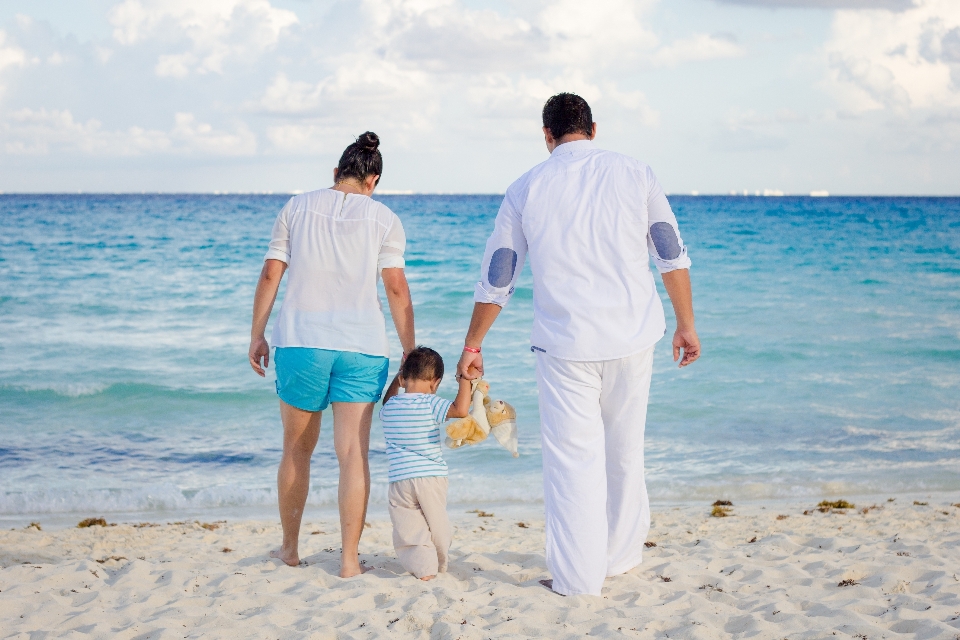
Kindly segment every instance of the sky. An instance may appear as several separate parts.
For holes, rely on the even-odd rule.
[[[598,126],[597,146],[633,156],[651,165],[668,193],[791,193],[960,195],[960,0],[216,0],[0,0],[0,192],[291,192],[328,186],[340,152],[367,129],[381,135],[385,169],[379,188],[385,191],[500,193],[521,174],[547,157],[539,120],[543,102],[555,92],[573,91],[588,99]]]

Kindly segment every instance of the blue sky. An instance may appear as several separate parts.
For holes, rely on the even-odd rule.
[[[538,112],[548,95],[567,89],[589,99],[599,128],[598,144],[648,161],[670,193],[760,190],[870,194],[958,194],[960,185],[960,1],[947,0],[363,0],[356,2],[289,0],[30,0],[0,0],[0,191],[291,191],[325,187],[341,150],[367,128],[381,134],[385,163],[382,189],[436,192],[502,192],[513,179],[545,157]]]

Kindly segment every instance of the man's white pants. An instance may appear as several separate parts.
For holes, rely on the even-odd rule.
[[[537,364],[542,446],[546,532],[546,561],[553,578],[553,590],[565,595],[583,594],[600,595],[604,578],[626,572],[641,563],[645,541],[650,527],[650,512],[644,474],[644,433],[654,348],[622,359],[592,362],[565,361],[538,351]]]

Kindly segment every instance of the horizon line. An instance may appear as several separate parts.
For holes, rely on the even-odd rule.
[[[789,198],[876,197],[899,198],[959,198],[960,194],[884,193],[839,193],[815,190],[810,192],[766,192],[755,190],[746,192],[738,190],[737,192],[701,192],[697,191],[675,192],[666,192],[667,197],[691,197],[768,198]],[[127,196],[154,195],[175,196],[179,195],[204,196],[293,196],[303,194],[305,190],[279,191],[88,191],[0,191],[0,196],[66,196],[75,195]],[[384,190],[372,194],[383,196],[503,196],[505,192],[465,191],[460,192],[448,191]]]

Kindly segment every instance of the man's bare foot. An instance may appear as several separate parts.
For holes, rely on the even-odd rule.
[[[550,579],[539,580],[539,584],[550,590],[554,593],[563,597],[565,594],[560,594],[553,589],[553,581],[554,580]]]
[[[436,575],[432,575],[428,576],[425,576],[419,579],[422,581],[428,581],[432,580],[436,578]]]
[[[300,563],[299,557],[297,552],[287,552],[282,548],[270,551],[269,556],[273,558],[279,559],[289,566],[298,566]]]

